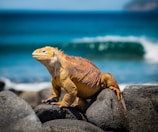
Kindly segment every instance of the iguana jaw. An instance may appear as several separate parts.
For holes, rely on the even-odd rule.
[[[32,56],[32,57],[38,61],[42,61],[40,62],[45,61],[51,60],[49,59],[52,57],[45,55],[40,54],[38,53],[34,53],[33,51]]]

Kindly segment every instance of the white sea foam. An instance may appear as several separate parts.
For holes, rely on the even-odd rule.
[[[146,51],[145,58],[147,60],[150,62],[154,62],[158,63],[158,42],[152,42],[148,40],[145,38],[141,38],[140,41],[143,45]]]
[[[158,83],[134,83],[133,84],[131,83],[131,84],[119,84],[120,90],[123,92],[126,89],[130,87],[131,88],[130,86],[132,86],[132,89],[134,89],[134,88],[139,88],[139,87],[137,87],[137,86],[158,86]],[[135,87],[136,86],[136,87]]]
[[[126,36],[128,37],[118,36],[98,36],[96,37],[86,37],[79,39],[74,39],[73,42],[93,42],[91,43],[96,42],[105,42],[109,41],[118,42],[137,42],[141,43],[144,48],[145,52],[146,52],[144,57],[147,61],[155,63],[158,63],[158,41],[156,42],[154,42],[144,37]],[[100,45],[99,49],[100,48],[101,51],[103,48],[107,48],[102,46],[104,45]]]
[[[46,82],[30,83],[17,83],[13,82],[6,78],[0,78],[0,80],[4,82],[5,84],[5,90],[13,89],[19,91],[39,91],[46,88],[51,88],[51,82]],[[127,88],[132,85],[136,85],[147,86],[158,86],[158,83],[139,83],[135,84],[119,84],[120,89],[122,92]]]
[[[13,82],[6,78],[0,78],[0,80],[4,82],[5,84],[4,90],[5,89],[6,90],[13,89],[19,91],[39,91],[46,88],[51,88],[51,82],[45,82],[31,83],[17,83]]]

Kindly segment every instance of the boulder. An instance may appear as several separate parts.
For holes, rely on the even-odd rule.
[[[30,105],[13,93],[9,91],[2,91],[4,92],[0,92],[0,131],[3,132],[39,132],[41,131],[41,123],[35,113],[32,109]]]
[[[55,120],[49,121],[43,124],[43,131],[46,132],[104,132],[103,130],[94,125],[84,121],[79,120],[65,119],[57,119],[59,120]]]
[[[157,132],[158,130],[158,86],[150,86],[136,85],[132,85],[126,87],[123,93],[124,95],[124,97],[128,111],[129,126],[130,132]]]
[[[43,123],[47,121],[53,120],[56,119],[71,119],[86,120],[84,116],[78,109],[79,108],[73,107],[63,107],[61,108],[56,105],[46,104],[42,104],[38,106],[37,106],[34,110],[41,121]]]
[[[39,94],[41,101],[46,99],[50,97],[51,95],[51,88],[48,88],[44,89],[40,91],[39,90]],[[62,89],[61,88],[61,92],[59,100],[61,100],[62,99],[64,94],[65,94],[65,91]]]
[[[3,91],[5,88],[5,82],[1,80],[0,81],[0,91]]]
[[[103,129],[103,130],[118,131],[128,131],[128,124],[126,114],[124,110],[120,101],[118,101],[117,97],[113,91],[109,89],[105,89],[101,91],[97,97],[96,101],[88,108],[86,112],[86,116],[89,122],[90,122]]]
[[[38,92],[30,91],[23,91],[23,93],[22,91],[20,95],[19,93],[19,97],[23,98],[26,102],[30,104],[32,108],[34,108],[38,105],[40,104],[40,98]]]
[[[51,88],[46,88],[39,91],[39,96],[41,101],[46,99],[51,96]]]

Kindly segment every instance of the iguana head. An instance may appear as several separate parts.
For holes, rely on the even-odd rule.
[[[55,48],[49,46],[48,46],[41,48],[37,49],[34,51],[33,51],[32,55],[34,59],[37,59],[35,60],[42,62],[40,63],[54,65],[54,63],[58,61],[58,57],[57,53],[58,55],[58,50],[59,49]]]

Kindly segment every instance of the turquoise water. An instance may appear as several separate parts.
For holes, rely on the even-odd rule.
[[[50,80],[50,76],[46,69],[38,62],[32,58],[31,54],[34,49],[47,45],[54,46],[62,50],[69,55],[81,56],[90,60],[103,72],[108,72],[112,73],[119,83],[123,84],[134,83],[158,83],[158,14],[154,13],[134,13],[112,12],[92,12],[90,13],[80,12],[14,12],[0,12],[0,50],[1,48],[0,57],[0,77],[5,77],[16,82],[37,82],[48,81]]]

